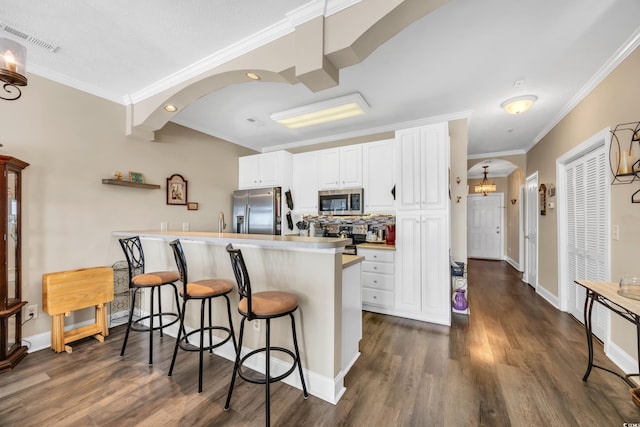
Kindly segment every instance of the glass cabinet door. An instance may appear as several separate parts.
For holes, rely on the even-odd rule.
[[[19,236],[18,231],[18,200],[17,195],[19,174],[14,171],[7,170],[7,190],[6,195],[7,199],[6,203],[7,215],[7,235],[5,236],[6,250],[7,297],[6,306],[8,308],[20,302],[20,294],[18,260],[18,240]]]

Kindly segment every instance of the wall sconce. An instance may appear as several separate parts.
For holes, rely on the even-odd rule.
[[[459,176],[456,178],[456,183],[459,184],[461,183],[461,180]]]
[[[516,204],[517,200],[518,199],[511,199],[511,204],[514,205]]]
[[[461,196],[457,196],[457,198],[456,203],[459,204],[461,200]]]
[[[27,79],[25,76],[26,54],[26,48],[15,41],[5,38],[0,38],[0,81],[4,83],[2,86],[3,90],[8,94],[8,98],[0,94],[0,98],[6,100],[15,100],[21,97],[21,92],[18,86],[27,86]]]

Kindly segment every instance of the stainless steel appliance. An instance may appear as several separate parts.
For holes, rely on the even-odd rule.
[[[272,188],[265,188],[245,190],[238,190],[233,193],[233,233],[256,234],[281,235],[281,187],[274,187]]]
[[[318,196],[318,207],[320,215],[359,215],[363,214],[363,188],[353,188],[351,189],[333,190],[319,191]]]

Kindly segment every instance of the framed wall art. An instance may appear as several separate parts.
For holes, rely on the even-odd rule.
[[[169,205],[187,205],[187,181],[179,174],[173,174],[171,177],[167,178],[167,194],[166,203]]]
[[[198,203],[194,202],[188,202],[187,206],[188,208],[188,210],[198,210]]]
[[[142,173],[136,172],[129,172],[129,181],[133,183],[144,183],[144,176]]]

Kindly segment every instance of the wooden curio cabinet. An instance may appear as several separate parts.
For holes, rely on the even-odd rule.
[[[0,247],[0,373],[14,368],[19,361],[27,355],[27,348],[22,345],[22,308],[27,302],[22,300],[21,283],[21,172],[29,164],[11,156],[0,155],[0,235],[3,239]]]

